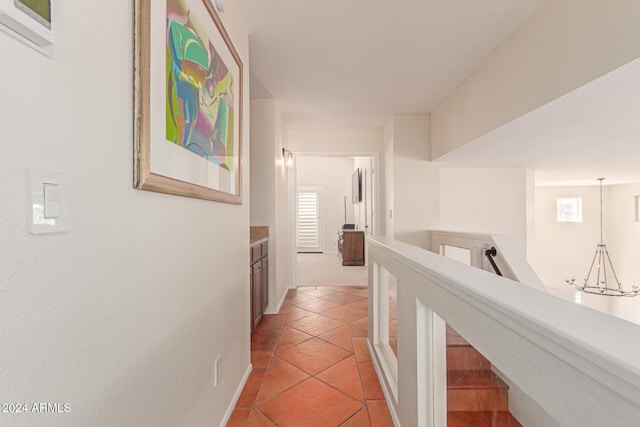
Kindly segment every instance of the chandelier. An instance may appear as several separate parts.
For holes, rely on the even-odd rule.
[[[581,284],[576,282],[574,277],[565,280],[568,284],[583,292],[588,293],[607,296],[615,296],[634,297],[640,294],[640,288],[636,285],[632,285],[632,290],[628,291],[624,290],[620,281],[617,276],[605,244],[603,240],[603,215],[602,188],[604,178],[597,178],[600,182],[600,241],[597,245],[594,256],[586,277]],[[607,275],[607,270],[610,271],[615,283],[615,287],[609,287]],[[590,283],[591,274],[594,273],[594,282]]]

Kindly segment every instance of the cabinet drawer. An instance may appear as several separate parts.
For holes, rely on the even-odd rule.
[[[261,243],[261,257],[264,257],[268,255],[268,241],[264,241],[266,242]]]
[[[253,264],[261,258],[262,258],[262,252],[261,250],[262,246],[260,243],[259,245],[253,246],[251,249],[251,264]]]

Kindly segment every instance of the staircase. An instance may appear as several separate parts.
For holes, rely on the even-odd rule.
[[[491,364],[454,330],[447,326],[447,409],[448,427],[522,427],[520,423],[512,416],[508,409],[508,386],[491,371]]]

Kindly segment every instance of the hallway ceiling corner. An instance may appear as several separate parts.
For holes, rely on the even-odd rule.
[[[436,0],[403,0],[394,2],[377,0],[324,1],[298,0],[238,0],[246,19],[250,35],[250,57],[252,82],[259,81],[262,87],[252,88],[252,96],[263,98],[267,93],[279,101],[288,128],[361,128],[382,127],[392,114],[428,113],[449,93],[463,82],[487,55],[548,0],[494,0],[483,2]]]

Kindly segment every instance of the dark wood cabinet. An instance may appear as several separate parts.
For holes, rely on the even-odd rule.
[[[262,288],[261,284],[262,282],[262,273],[261,260],[252,265],[251,268],[252,275],[251,276],[251,330],[253,330],[260,320],[263,312],[261,300],[262,300],[261,294]]]
[[[262,305],[262,312],[264,313],[266,310],[269,302],[268,293],[268,285],[269,279],[268,281],[269,273],[268,262],[268,258],[266,255],[261,262],[262,265],[261,270],[262,275],[261,282],[261,290],[260,290]]]
[[[338,248],[343,266],[362,266],[365,264],[364,253],[364,231],[346,230],[339,230]]]
[[[268,305],[268,275],[268,240],[253,246],[250,251],[251,263],[251,277],[250,290],[251,306],[250,310],[251,314],[251,330],[252,332],[261,319]]]

